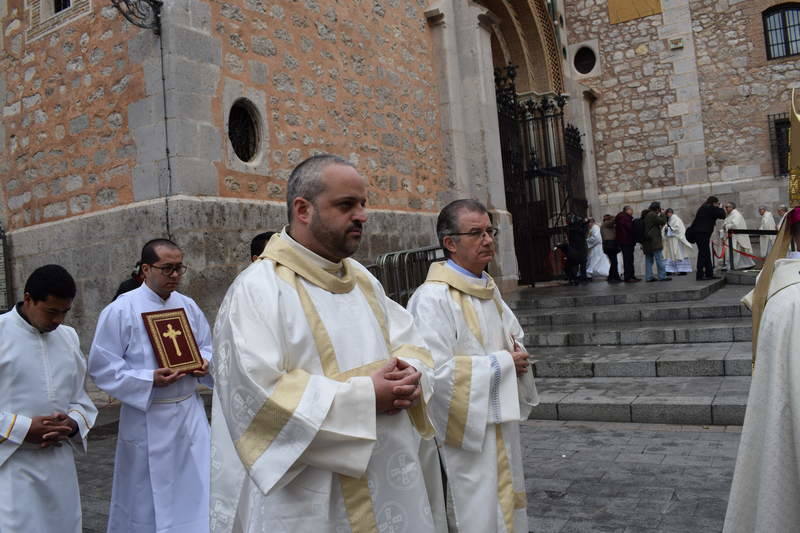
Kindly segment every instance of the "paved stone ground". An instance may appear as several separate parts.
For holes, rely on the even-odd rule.
[[[737,426],[684,426],[620,423],[549,421],[529,421],[523,425],[521,436],[523,448],[531,531],[538,533],[712,533],[721,531],[731,483],[741,428]]]
[[[589,422],[530,421],[522,425],[521,438],[524,454],[531,531],[537,533],[710,533],[721,531],[739,438],[740,427],[655,425]],[[90,439],[90,454],[77,459],[82,495],[85,533],[105,533],[111,488],[116,430],[115,423],[98,428]]]

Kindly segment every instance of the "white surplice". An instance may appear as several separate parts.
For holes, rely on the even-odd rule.
[[[586,272],[589,277],[595,275],[604,276],[608,276],[610,267],[610,263],[608,258],[603,251],[600,226],[595,223],[590,229],[587,239],[588,254]]]
[[[762,316],[757,345],[757,358],[749,393],[746,411],[723,533],[796,533],[800,524],[800,415],[800,359],[796,356],[800,343],[800,259],[779,259],[776,263],[769,289],[767,303]]]
[[[62,325],[50,332],[41,333],[21,317],[16,307],[0,316],[0,532],[81,533],[81,504],[73,448],[86,452],[86,437],[96,418],[97,410],[85,390],[86,365],[77,334],[73,328]],[[44,449],[24,441],[34,416],[50,416],[55,412],[65,413],[78,424],[79,432],[60,447],[52,446]]]
[[[691,262],[691,258],[694,254],[694,247],[685,237],[686,227],[679,217],[673,213],[667,222],[663,229],[664,233],[664,244],[663,255],[667,272],[692,272]]]
[[[450,528],[460,533],[528,533],[527,504],[520,446],[519,422],[526,419],[538,400],[531,370],[518,379],[511,352],[514,340],[522,350],[524,333],[512,311],[504,302],[490,278],[476,279],[457,271],[448,263],[436,263],[431,268],[426,282],[414,292],[408,306],[423,337],[434,357],[435,369],[434,397],[428,405],[443,453],[448,485]]]
[[[202,401],[196,391],[199,383],[212,387],[214,382],[210,375],[199,379],[189,375],[166,387],[153,387],[153,371],[157,368],[156,359],[140,313],[179,308],[184,308],[203,359],[212,362],[211,328],[194,300],[174,291],[166,301],[145,285],[122,295],[104,309],[100,315],[89,358],[89,372],[99,388],[122,401],[108,529],[108,533],[202,533],[208,530],[210,431]]]
[[[759,237],[760,245],[760,254],[763,258],[767,256],[776,237],[775,235],[763,235]],[[776,230],[777,227],[772,212],[766,211],[762,216],[759,228],[761,230]]]
[[[753,252],[749,235],[743,234],[736,234],[733,236],[734,258],[734,266],[737,270],[749,268],[755,265],[754,261],[749,257],[737,252],[736,249],[752,256]],[[737,209],[733,209],[728,215],[722,224],[726,232],[731,229],[747,229],[746,221]],[[729,257],[730,252],[726,250],[726,261]],[[728,238],[726,234],[725,238],[727,247]]]
[[[391,356],[400,357],[424,372],[421,384],[426,399],[433,393],[425,369],[431,366],[430,354],[415,331],[411,314],[386,297],[379,283],[363,266],[349,259],[334,265],[303,247],[285,232],[272,238],[261,257],[240,274],[228,290],[215,323],[215,391],[212,415],[212,476],[211,530],[215,533],[367,533],[397,531],[428,533],[436,531],[418,453],[422,433],[429,438],[434,434],[423,405],[396,415],[376,415],[374,386],[369,375],[386,364]]]

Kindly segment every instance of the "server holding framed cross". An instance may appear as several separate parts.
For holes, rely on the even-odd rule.
[[[213,385],[208,369],[212,354],[210,327],[203,313],[193,300],[176,291],[187,268],[183,263],[183,253],[175,243],[166,239],[155,239],[145,244],[140,258],[145,281],[139,288],[120,296],[101,313],[89,358],[89,371],[97,386],[122,402],[108,531],[112,533],[202,533],[208,531],[210,450],[210,430],[201,399],[196,392],[198,384]]]

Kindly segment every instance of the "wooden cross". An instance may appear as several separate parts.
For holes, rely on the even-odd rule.
[[[177,337],[182,335],[182,331],[173,329],[173,325],[168,323],[167,332],[162,333],[163,337],[171,339],[176,350],[177,356],[182,356],[182,353],[180,349],[177,341]]]

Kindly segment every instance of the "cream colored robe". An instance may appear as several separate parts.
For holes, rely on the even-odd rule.
[[[760,254],[762,257],[766,257],[776,237],[775,235],[762,235],[760,238]],[[771,212],[765,211],[764,215],[762,215],[761,222],[759,229],[762,230],[776,230],[776,225],[775,220]]]
[[[732,229],[747,229],[745,219],[737,209],[733,209],[728,215],[722,224],[725,231]],[[733,235],[733,245],[735,250],[739,250],[752,255],[753,253],[750,236],[742,234]],[[755,265],[754,261],[751,258],[734,251],[734,265],[737,270],[749,268]],[[729,253],[726,249],[726,261],[729,257]],[[727,245],[727,234],[725,237]]]
[[[797,355],[800,342],[800,259],[781,259],[776,261],[758,337],[756,364],[749,393],[745,418],[724,527],[724,533],[796,533],[800,527],[800,359]]]
[[[690,257],[694,255],[694,247],[685,237],[686,226],[681,219],[673,213],[667,222],[663,229],[664,233],[664,250],[663,254],[668,272],[692,272]]]
[[[443,263],[435,263],[430,269],[426,283],[416,290],[408,305],[422,334],[434,357],[435,367],[435,393],[429,407],[443,452],[448,484],[450,529],[463,533],[522,533],[528,531],[526,510],[527,506],[520,445],[519,422],[527,419],[531,409],[538,401],[531,371],[518,379],[510,352],[513,338],[521,348],[524,334],[514,314],[503,301],[491,278],[480,279],[470,278]]]
[[[378,281],[353,259],[334,265],[303,247],[285,233],[272,237],[261,258],[240,274],[229,289],[215,323],[215,390],[212,419],[211,530],[215,533],[241,532],[288,533],[374,533],[388,531],[431,533],[436,531],[418,453],[421,436],[434,436],[423,402],[394,416],[376,414],[374,388],[369,375],[396,355],[423,371],[422,384],[426,400],[433,394],[426,368],[432,367],[431,355],[414,329],[412,315],[386,297]]]

